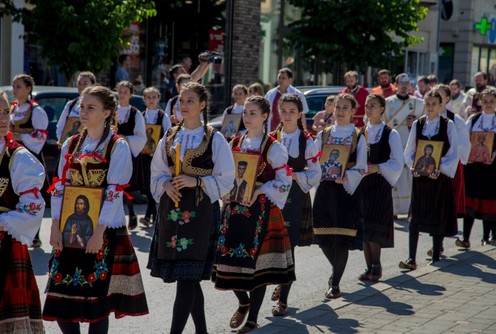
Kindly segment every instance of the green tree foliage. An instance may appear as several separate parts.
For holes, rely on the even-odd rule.
[[[0,15],[11,14],[15,20],[24,24],[26,28],[26,39],[42,47],[42,56],[52,65],[60,65],[62,70],[68,79],[78,70],[90,70],[97,73],[111,65],[113,60],[118,56],[122,49],[129,45],[130,36],[123,33],[131,23],[156,15],[154,2],[145,0],[26,0],[26,7],[18,9],[12,6],[12,0],[0,0]]]
[[[418,31],[417,23],[424,18],[428,9],[419,5],[419,0],[289,0],[290,3],[302,9],[302,18],[289,25],[288,40],[299,47],[300,55],[305,59],[311,59],[320,55],[320,59],[325,59],[345,64],[350,68],[371,66],[381,67],[395,56],[401,56],[403,48],[421,42],[421,38],[410,35],[412,31]]]

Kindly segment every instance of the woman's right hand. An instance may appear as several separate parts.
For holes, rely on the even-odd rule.
[[[52,223],[50,238],[50,245],[56,250],[62,250],[63,248],[63,240],[62,235],[59,229],[59,220],[53,218]]]
[[[174,202],[179,202],[180,200],[181,195],[179,191],[173,185],[171,181],[166,181],[165,183],[164,181],[163,187],[165,191],[169,197]]]

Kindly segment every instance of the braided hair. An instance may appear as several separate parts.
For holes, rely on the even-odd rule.
[[[199,98],[199,102],[205,102],[205,107],[201,111],[203,117],[203,121],[204,135],[203,140],[207,140],[208,123],[208,119],[211,101],[210,93],[208,89],[203,85],[196,82],[191,81],[186,83],[182,86],[181,92],[188,90],[190,90],[197,94]],[[180,130],[184,123],[182,119],[178,126],[176,133],[177,134]]]
[[[114,122],[115,115],[117,106],[114,93],[109,89],[103,86],[93,85],[85,88],[81,94],[81,97],[88,95],[96,97],[98,101],[102,104],[104,110],[110,110],[110,114],[105,120],[105,125],[104,130],[100,139],[98,143],[95,148],[95,150],[104,142],[111,130],[111,126]],[[78,152],[87,135],[87,129],[85,128],[82,133],[75,148],[73,153]]]
[[[14,83],[16,80],[20,80],[24,83],[27,88],[30,88],[29,96],[29,100],[32,100],[33,98],[33,94],[32,96],[34,85],[34,78],[27,74],[19,74],[14,77],[12,82]]]
[[[301,100],[299,96],[293,93],[286,93],[281,96],[278,102],[278,105],[279,113],[281,113],[280,110],[283,103],[291,103],[295,104],[300,115],[297,120],[297,125],[299,130],[306,134],[306,131],[303,125],[301,118],[301,114],[303,111],[303,105]],[[282,131],[283,126],[283,122],[281,118],[281,121],[277,129],[277,130]]]

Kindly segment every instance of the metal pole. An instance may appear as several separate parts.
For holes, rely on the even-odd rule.
[[[279,15],[278,32],[278,39],[277,44],[278,48],[277,57],[278,57],[277,61],[278,69],[281,69],[283,66],[283,53],[284,23],[285,1],[286,0],[280,0],[280,11]]]

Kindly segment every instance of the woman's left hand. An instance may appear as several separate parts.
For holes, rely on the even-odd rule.
[[[437,179],[439,177],[440,173],[440,171],[439,170],[435,170],[433,173],[429,174],[429,178],[433,179]]]
[[[336,177],[335,182],[339,184],[344,184],[347,180],[347,178],[345,174],[342,178],[340,177],[337,178]]]
[[[259,195],[263,195],[264,193],[262,189],[261,188],[257,188],[254,192],[251,200],[247,203],[246,204],[242,203],[242,204],[250,207],[251,206],[256,202]]]
[[[86,247],[86,253],[91,253],[96,254],[102,248],[103,244],[103,235],[99,235],[95,233],[94,233],[90,239],[89,238],[88,243]]]
[[[194,177],[189,176],[182,174],[173,178],[173,179],[172,183],[177,190],[179,190],[183,188],[192,188],[196,187],[197,183],[197,179]]]

